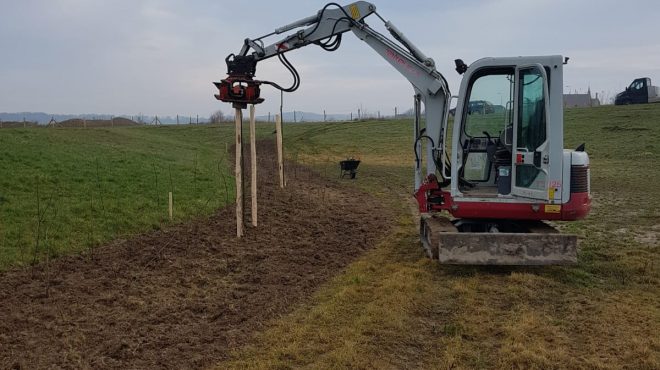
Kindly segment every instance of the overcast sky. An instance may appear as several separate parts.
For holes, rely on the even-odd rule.
[[[106,113],[110,114],[207,115],[218,109],[230,113],[231,107],[214,99],[212,82],[222,79],[226,72],[224,58],[241,47],[244,38],[260,36],[295,20],[315,14],[326,3],[322,1],[152,0],[0,0],[0,112],[41,111],[52,113]],[[572,57],[564,73],[565,90],[605,92],[606,96],[624,88],[633,78],[647,76],[660,83],[660,0],[608,0],[585,1],[573,0],[429,0],[383,1],[373,2],[382,16],[397,25],[418,47],[435,60],[438,70],[446,76],[453,94],[457,94],[460,78],[453,69],[453,60],[460,57],[467,63],[486,56],[505,56],[559,54]],[[393,107],[406,108],[411,106],[412,88],[400,75],[374,52],[351,34],[347,34],[340,50],[330,53],[313,45],[287,54],[300,73],[303,83],[297,92],[285,95],[284,110],[342,113],[355,112],[358,108],[371,113],[392,114]],[[275,58],[258,65],[257,77],[289,85],[290,76]],[[267,101],[256,109],[260,115],[279,110],[279,92],[265,86],[263,94]],[[380,19],[372,15],[366,19],[372,27],[382,30]]]

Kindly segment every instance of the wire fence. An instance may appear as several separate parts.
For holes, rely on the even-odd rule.
[[[192,115],[157,115],[151,116],[139,114],[135,115],[83,115],[79,116],[67,115],[50,115],[39,113],[23,115],[17,114],[0,114],[0,128],[69,127],[85,128],[100,127],[145,126],[178,125],[197,125],[214,124],[226,122],[234,122],[234,116],[223,112],[219,110],[209,116],[196,114]],[[386,113],[379,110],[371,111],[361,108],[357,108],[346,113],[327,113],[325,109],[319,113],[294,110],[282,113],[282,120],[289,123],[318,122],[337,122],[371,120],[378,120],[399,119],[413,116],[413,109],[402,110],[394,106],[390,111]],[[275,123],[276,112],[268,112],[255,118],[257,122]]]

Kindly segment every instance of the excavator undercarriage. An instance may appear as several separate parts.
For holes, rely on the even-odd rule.
[[[516,222],[499,220],[465,220],[457,219],[453,220],[440,214],[424,215],[420,221],[420,238],[423,246],[430,258],[435,259],[444,264],[499,265],[556,265],[569,264],[577,262],[577,236],[562,234],[553,227],[542,221],[520,221]]]

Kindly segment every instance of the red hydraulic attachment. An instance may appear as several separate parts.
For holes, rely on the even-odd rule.
[[[228,77],[220,82],[214,82],[214,85],[219,89],[219,94],[215,94],[216,99],[226,102],[233,103],[233,107],[244,109],[249,104],[258,104],[264,101],[260,96],[260,89],[261,81],[253,79],[256,69],[256,62],[252,56],[236,56],[232,54],[227,57],[226,61],[228,69]]]
[[[438,211],[449,208],[447,204],[450,200],[447,194],[443,191],[441,189],[436,176],[433,174],[429,174],[415,194],[415,197],[418,203],[420,213],[425,213],[433,211]]]
[[[216,99],[226,102],[233,103],[235,108],[246,108],[248,104],[258,104],[264,101],[264,99],[260,97],[260,82],[251,79],[247,79],[240,77],[229,77],[219,82],[214,82],[214,84],[219,90],[219,94],[215,94]]]

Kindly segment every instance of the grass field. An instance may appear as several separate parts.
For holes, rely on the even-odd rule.
[[[427,259],[419,244],[415,222],[411,216],[412,168],[411,122],[407,121],[378,121],[323,124],[286,124],[285,143],[288,158],[313,166],[320,175],[335,180],[339,174],[338,161],[354,155],[362,160],[357,180],[344,182],[372,193],[398,212],[398,222],[389,230],[383,230],[384,241],[358,259],[314,294],[313,299],[273,322],[246,347],[236,349],[228,362],[218,364],[218,368],[283,368],[294,367],[331,368],[611,368],[660,369],[660,277],[658,241],[660,230],[660,105],[571,109],[565,113],[565,147],[572,148],[585,141],[591,160],[591,178],[594,201],[592,213],[585,221],[558,224],[561,229],[579,235],[579,264],[568,267],[514,268],[445,267]],[[2,267],[29,263],[33,258],[85,250],[104,241],[167,224],[167,192],[174,188],[176,222],[208,213],[233,198],[233,178],[229,177],[225,144],[234,140],[231,126],[205,127],[155,127],[95,129],[22,129],[0,130],[0,234]],[[267,137],[272,131],[272,125],[260,125],[260,136]]]
[[[80,129],[71,128],[25,129],[0,129],[0,267],[0,271],[11,265],[23,265],[45,257],[86,250],[106,241],[144,230],[158,228],[169,222],[168,207],[168,192],[173,191],[175,223],[195,216],[207,214],[233,199],[233,182],[227,162],[226,143],[233,142],[233,129],[226,127],[199,126],[195,127],[140,127]]]

